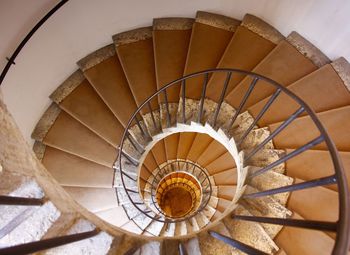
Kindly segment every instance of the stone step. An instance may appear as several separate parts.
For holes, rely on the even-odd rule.
[[[197,135],[196,133],[192,132],[182,132],[181,134],[180,132],[179,143],[178,141],[177,158],[179,159],[186,159],[191,149],[193,143]]]
[[[264,128],[255,129],[250,132],[239,146],[240,149],[243,150],[251,149],[257,146],[261,143],[270,135],[270,130],[269,132],[268,128],[264,127]],[[238,142],[245,132],[244,132],[237,134],[233,134],[233,138],[234,138],[236,142]],[[262,148],[267,149],[273,149],[274,147],[272,141],[270,141]]]
[[[247,165],[259,167],[265,167],[281,158],[286,155],[286,154],[285,150],[267,149],[262,149],[257,152],[247,161],[245,159],[245,165]],[[285,163],[282,163],[270,170],[283,174],[285,171]],[[254,149],[249,149],[243,151],[245,157],[250,154],[248,153]]]
[[[325,64],[329,63],[329,59],[319,50],[304,38],[294,31],[284,40],[280,41],[276,47],[254,68],[253,67],[252,72],[265,76],[285,86],[290,84],[311,73]],[[246,109],[275,92],[275,87],[267,84],[267,83],[260,80],[245,104],[244,109]],[[225,98],[225,101],[237,109],[253,78],[247,77],[240,82]]]
[[[166,154],[166,157],[167,161],[177,159],[177,155],[178,147],[179,143],[180,133],[177,133],[173,134],[164,138],[164,142]]]
[[[129,219],[123,207],[121,206],[117,206],[119,207],[114,207],[107,209],[95,212],[96,215],[105,221],[115,226],[119,227],[123,225],[129,221]]]
[[[235,168],[231,169],[230,169],[214,174],[213,176],[216,186],[232,186],[237,184],[237,169]]]

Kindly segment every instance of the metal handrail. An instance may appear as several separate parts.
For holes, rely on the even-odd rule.
[[[12,65],[15,65],[15,60],[18,55],[37,30],[55,13],[65,4],[70,0],[62,0],[48,12],[31,30],[25,37],[17,47],[9,59],[8,57],[7,60],[8,61],[6,65],[2,71],[0,77],[0,86]]]
[[[173,86],[181,85],[181,93],[180,97],[183,105],[179,106],[182,117],[182,123],[186,122],[185,112],[186,88],[186,81],[192,78],[202,76],[207,77],[216,73],[226,73],[227,77],[225,82],[233,75],[242,75],[253,78],[250,88],[243,99],[244,101],[248,98],[250,93],[255,87],[259,86],[258,81],[264,81],[269,85],[275,88],[274,100],[270,100],[259,115],[259,118],[263,117],[265,113],[276,98],[283,93],[296,102],[300,107],[297,113],[289,118],[280,129],[278,132],[281,132],[286,127],[302,112],[306,112],[320,133],[319,137],[298,149],[293,153],[287,154],[284,158],[280,159],[278,163],[283,163],[291,158],[296,156],[304,151],[309,149],[321,142],[325,142],[331,157],[333,163],[335,174],[327,179],[327,182],[323,181],[319,182],[315,181],[309,184],[305,182],[303,189],[324,185],[324,183],[330,183],[337,184],[338,188],[339,212],[339,218],[337,223],[337,234],[332,254],[342,255],[346,253],[349,245],[350,227],[349,198],[347,184],[342,164],[336,147],[318,118],[314,112],[302,99],[280,84],[267,77],[252,72],[236,69],[223,68],[219,69],[210,69],[190,74],[171,82],[161,88],[144,101],[133,114],[126,125],[121,141],[118,156],[117,162],[119,166],[122,184],[125,188],[124,176],[128,175],[122,170],[121,158],[124,153],[123,148],[124,142],[127,138],[129,134],[129,130],[134,122],[137,115],[141,115],[141,110],[161,94],[167,95],[167,89]],[[214,125],[218,115],[226,93],[222,93],[215,112]],[[296,186],[291,185],[287,188],[289,192],[300,189],[300,185]],[[167,123],[172,123],[169,121],[170,115],[169,108],[166,100],[167,119]],[[272,168],[274,163],[264,168],[265,172]],[[203,113],[203,103],[200,104],[199,114]],[[272,140],[274,136],[271,134],[264,142]],[[245,102],[241,101],[241,107],[237,110],[242,110]],[[205,98],[205,93],[202,93],[201,103]],[[140,212],[144,212],[137,205],[133,203]],[[126,192],[127,195],[131,201],[130,193]],[[238,117],[237,111],[233,118]],[[230,124],[234,124],[234,118]],[[250,179],[256,176],[249,176]],[[224,85],[224,90],[228,87]]]

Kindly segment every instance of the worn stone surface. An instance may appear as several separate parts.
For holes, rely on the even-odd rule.
[[[162,229],[164,226],[164,222],[160,222],[155,220],[153,221],[149,224],[145,230],[149,233],[155,236],[157,236],[161,233]]]
[[[197,119],[199,108],[199,100],[189,99],[191,98],[185,98],[185,120],[187,124],[191,123],[191,121],[197,121]],[[180,98],[178,106],[177,117],[178,122],[181,122],[182,124],[183,118],[182,99],[183,98]]]
[[[187,233],[187,226],[185,221],[181,221],[176,223],[175,232],[175,236],[177,236],[186,235]]]
[[[284,37],[279,31],[272,27],[272,26],[261,19],[255,16],[250,14],[246,14],[243,19],[241,25],[245,27],[253,32],[270,41],[275,44],[278,44],[282,39],[283,41]]]
[[[175,17],[172,17],[168,18],[157,18],[153,20],[153,30],[187,30],[192,29],[192,26],[194,22],[194,19],[190,18],[183,18]]]
[[[43,141],[43,140],[53,124],[59,115],[61,111],[57,104],[53,103],[52,103],[42,116],[41,118],[36,125],[32,133],[32,138],[38,141]]]
[[[82,71],[81,70],[77,70],[64,81],[50,96],[50,99],[54,101],[56,104],[60,104],[69,94],[85,80],[85,78]]]
[[[145,230],[147,227],[152,221],[152,219],[146,216],[146,215],[142,213],[138,215],[132,219],[135,223],[140,229]],[[154,213],[153,215],[155,216]]]
[[[130,203],[126,204],[124,204],[123,207],[125,211],[126,212],[129,219],[131,219],[138,215],[139,213],[140,215],[140,211],[136,208],[135,207],[135,206]]]
[[[217,14],[207,12],[199,11],[198,10],[196,17],[196,22],[204,24],[218,28],[226,30],[233,32],[236,30],[240,23],[240,21],[229,17]]]
[[[316,47],[304,38],[299,34],[297,32],[293,31],[286,39],[289,43],[295,47],[299,52],[309,59],[318,67],[320,67],[330,62],[329,58],[324,54]]]
[[[43,158],[45,153],[46,147],[47,146],[39,141],[35,141],[34,145],[33,146],[33,150],[35,154],[38,159],[38,160],[42,161]]]
[[[161,232],[160,236],[169,237],[171,237],[175,235],[175,233],[176,223],[166,223]]]
[[[143,121],[139,121],[139,123],[144,133],[143,134],[137,124],[134,125],[129,128],[129,132],[132,136],[138,143],[144,147],[145,147],[150,143],[152,139],[149,133],[148,132],[147,127],[146,127],[144,122]]]
[[[218,104],[211,100],[207,99],[204,102],[205,115],[204,120],[208,122],[214,129],[221,128],[226,128],[225,124],[229,121],[227,120],[231,120],[234,115],[235,111],[235,109],[231,106],[225,102],[223,102],[220,108],[220,110],[216,120],[215,127],[214,124],[214,119]]]
[[[331,63],[332,66],[344,83],[344,84],[350,92],[350,65],[348,61],[343,57],[340,58]]]
[[[79,61],[77,63],[81,70],[84,71],[85,71],[97,65],[107,59],[115,55],[116,53],[115,48],[113,44],[110,44],[95,51],[91,53]]]
[[[292,212],[290,211],[273,198],[269,196],[257,198],[245,198],[244,201],[246,202],[247,208],[252,214],[256,216],[267,217],[284,218],[288,218],[292,216]],[[274,238],[279,232],[282,228],[282,226],[271,224],[261,224],[264,228],[271,238]],[[260,191],[252,187],[248,186],[246,193],[254,193]]]
[[[260,167],[264,167],[274,162],[282,157],[286,154],[284,150],[265,149],[261,149],[246,162],[246,165],[248,165]],[[270,170],[283,174],[285,170],[285,163],[282,163]],[[246,156],[251,150],[245,150],[244,152]]]
[[[113,40],[116,46],[117,47],[121,45],[132,43],[143,40],[145,40],[152,37],[152,27],[142,27],[144,28],[139,28],[132,30],[120,33],[113,36]]]
[[[249,184],[254,187],[261,191],[277,188],[285,186],[290,185],[293,183],[293,178],[287,176],[270,170],[249,180],[248,181]],[[288,191],[284,193],[276,194],[271,196],[277,201],[284,206],[287,202],[289,195]],[[261,168],[251,167],[249,167],[249,173],[253,173],[259,169]]]
[[[151,113],[144,114],[143,117],[142,115],[146,127],[150,135],[153,136],[158,134],[162,132],[160,115],[160,111],[159,110],[155,110]],[[152,115],[153,112],[153,117]]]
[[[58,218],[60,216],[60,212],[57,209],[51,202],[48,202],[39,208],[17,227],[12,231],[2,238],[0,240],[0,246],[10,246],[40,240],[41,238],[51,226]]]
[[[252,130],[248,135],[243,141],[240,146],[240,148],[244,150],[245,149],[253,148],[260,144],[262,142],[270,135],[270,130],[269,132],[268,128],[260,128],[258,129]],[[270,141],[262,148],[269,149],[273,149],[273,145],[272,141]],[[236,141],[240,141],[238,140],[242,137],[243,133],[239,133],[241,134],[235,134],[234,137]]]
[[[160,242],[152,241],[154,242],[149,242],[145,244],[141,247],[141,255],[156,255],[160,254]]]
[[[278,247],[270,237],[265,231],[261,224],[253,222],[236,220],[232,218],[229,214],[223,221],[233,239],[237,240],[253,247],[257,249],[266,253],[271,254],[278,251]],[[235,210],[234,214],[241,215],[246,215],[251,216],[251,213],[245,209],[241,205]]]
[[[169,110],[170,116],[170,127],[172,127],[176,125],[177,119],[178,103],[168,103]],[[167,111],[166,104],[162,103],[164,104],[160,104],[160,110],[161,122],[161,126],[164,130],[164,128],[168,128],[167,117]]]
[[[184,242],[184,246],[187,252],[187,254],[196,255],[201,255],[201,253],[198,238],[192,238]]]

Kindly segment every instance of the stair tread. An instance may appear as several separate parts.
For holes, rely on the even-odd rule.
[[[118,227],[122,226],[123,225],[129,221],[129,219],[124,210],[122,206],[118,206],[111,208],[95,212],[96,215],[107,222]]]

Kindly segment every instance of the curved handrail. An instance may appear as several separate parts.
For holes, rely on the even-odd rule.
[[[66,3],[70,0],[61,0],[58,4],[53,7],[41,20],[37,23],[25,37],[17,47],[13,53],[10,58],[7,58],[8,61],[6,65],[2,71],[0,77],[0,86],[12,65],[15,65],[15,59],[26,44],[31,38],[38,29],[55,13]]]
[[[164,93],[166,99],[166,90],[171,87],[180,84],[182,91],[182,98],[185,99],[185,88],[186,80],[203,75],[209,76],[208,75],[216,73],[227,73],[229,78],[232,73],[243,75],[251,77],[255,80],[261,80],[272,86],[276,89],[275,98],[282,92],[295,101],[311,118],[321,135],[316,139],[305,145],[300,150],[289,157],[285,157],[285,161],[291,158],[321,142],[325,142],[332,158],[335,174],[327,178],[327,182],[323,182],[317,183],[318,180],[312,183],[310,187],[321,185],[336,183],[338,187],[339,211],[339,218],[337,223],[337,233],[335,245],[332,253],[340,255],[346,253],[349,245],[350,227],[349,200],[347,184],[343,167],[338,154],[336,147],[318,118],[314,112],[302,99],[280,84],[273,80],[264,76],[252,72],[236,69],[222,68],[220,69],[211,69],[202,71],[187,75],[171,82],[159,89],[144,101],[133,114],[130,118],[125,128],[121,141],[119,149],[117,162],[119,162],[121,179],[124,188],[125,186],[123,175],[128,175],[122,170],[121,158],[123,154],[123,146],[124,142],[128,136],[129,131],[137,116],[143,108],[162,93]],[[217,114],[220,111],[221,101],[218,104]],[[134,205],[140,212],[144,213],[135,203]],[[183,111],[185,108],[185,103],[183,100],[182,105]],[[168,106],[166,108],[168,116],[170,115]],[[132,200],[128,192],[126,192],[130,200]],[[297,189],[302,189],[299,185]],[[288,126],[291,121],[285,125]],[[293,189],[289,189],[291,192]],[[294,119],[298,116],[297,114]],[[265,169],[266,171],[270,169]]]

